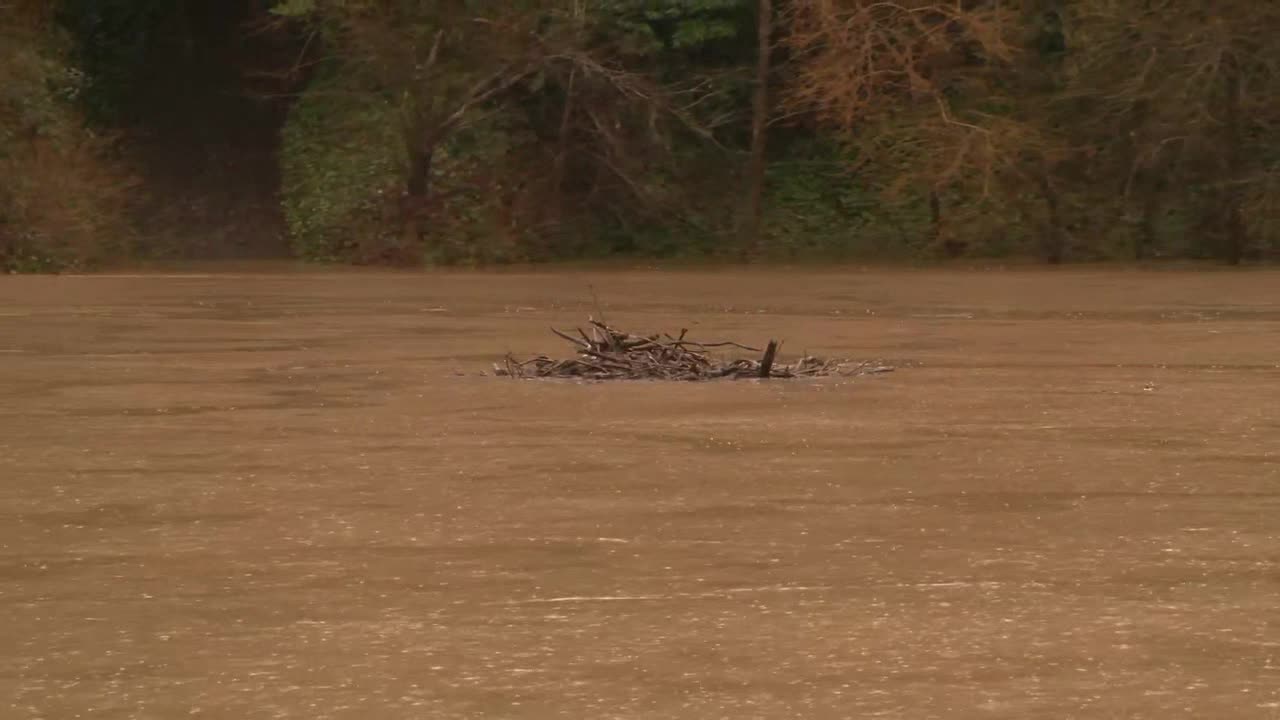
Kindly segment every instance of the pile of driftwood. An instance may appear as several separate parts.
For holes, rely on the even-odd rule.
[[[858,363],[805,356],[789,364],[777,362],[778,341],[770,341],[764,350],[732,342],[701,343],[686,338],[687,330],[681,330],[677,337],[668,334],[645,336],[627,334],[596,320],[590,320],[588,330],[576,329],[577,337],[552,328],[552,332],[576,346],[577,356],[569,359],[557,360],[544,356],[520,361],[508,354],[503,364],[493,366],[497,375],[518,378],[576,378],[594,380],[619,380],[634,379],[694,381],[719,379],[768,378],[809,378],[835,375],[848,376],[891,371],[892,368],[874,363]],[[709,352],[716,348],[731,348],[760,354],[759,359],[716,360]]]

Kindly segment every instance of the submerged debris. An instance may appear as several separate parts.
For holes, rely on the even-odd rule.
[[[687,329],[681,330],[678,336],[662,335],[638,336],[619,331],[595,320],[590,320],[589,330],[576,329],[577,337],[552,328],[553,333],[574,345],[578,357],[558,360],[543,356],[520,361],[508,354],[503,364],[494,365],[496,375],[517,378],[574,378],[594,380],[662,380],[699,381],[730,378],[808,378],[838,375],[849,376],[887,372],[894,368],[871,362],[856,362],[805,356],[789,364],[774,361],[780,343],[771,340],[763,350],[732,342],[702,343],[687,339]],[[708,351],[716,348],[732,348],[761,354],[760,359],[742,359],[722,360],[712,357]]]

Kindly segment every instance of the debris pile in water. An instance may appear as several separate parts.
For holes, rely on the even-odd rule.
[[[789,364],[775,361],[780,343],[771,340],[763,350],[732,342],[701,343],[686,338],[687,328],[675,336],[667,334],[646,336],[631,335],[592,319],[587,330],[576,329],[577,337],[552,328],[552,332],[575,346],[577,357],[559,360],[543,356],[520,361],[508,354],[503,364],[494,365],[496,375],[517,378],[573,378],[593,380],[653,380],[700,381],[720,379],[769,378],[808,378],[838,375],[849,376],[888,372],[894,368],[870,362],[854,362],[805,356]],[[708,352],[716,348],[732,348],[761,354],[759,359],[718,360]]]

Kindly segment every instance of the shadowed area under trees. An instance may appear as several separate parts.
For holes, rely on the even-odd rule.
[[[630,256],[740,259],[1021,257],[1055,261],[1210,257],[1232,263],[1275,257],[1280,246],[1280,110],[1271,99],[1280,88],[1280,7],[1244,1],[981,0],[885,3],[868,0],[524,0],[496,4],[462,0],[0,1],[6,19],[0,42],[0,267],[32,271],[153,256],[292,255],[318,261],[388,264],[475,264]]]

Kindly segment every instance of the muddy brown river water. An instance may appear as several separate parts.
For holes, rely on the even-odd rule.
[[[1280,718],[1280,273],[1093,271],[557,271],[534,273],[238,273],[0,279],[0,718],[700,718]],[[785,340],[784,351],[892,361],[898,372],[848,380],[666,384],[515,381],[477,375],[505,353],[565,352],[547,326],[572,327],[592,312],[591,283],[611,323],[642,332],[687,328],[700,339]]]

